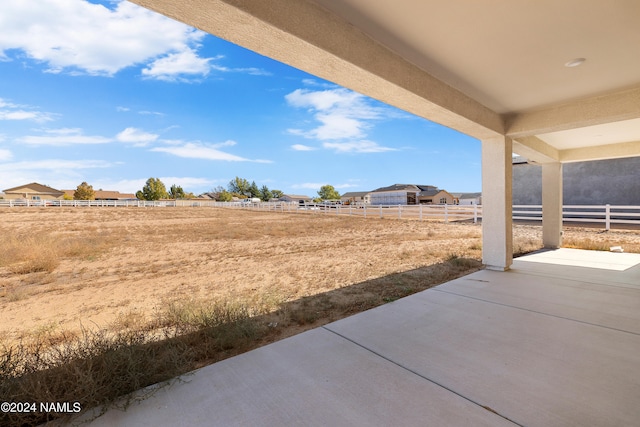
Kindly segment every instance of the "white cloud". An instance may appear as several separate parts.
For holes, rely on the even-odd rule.
[[[291,186],[292,188],[299,189],[311,189],[318,190],[323,186],[328,184],[326,183],[303,183],[299,184],[295,184]]]
[[[242,73],[257,76],[271,76],[272,74],[271,72],[261,69],[253,67],[243,68],[232,68],[216,64],[211,64],[211,68],[217,71],[224,72],[229,72]],[[219,55],[211,59],[216,60],[224,59],[224,55]]]
[[[20,110],[8,111],[0,111],[0,120],[33,120],[39,122],[49,121],[53,119],[45,113],[30,111]]]
[[[353,184],[345,183],[343,184],[338,184],[334,185],[334,188],[339,189],[343,189],[357,187],[357,185]]]
[[[190,191],[196,193],[209,189],[214,186],[218,181],[206,178],[188,177],[160,177],[161,180],[169,190],[170,186],[174,184],[182,187],[185,191],[189,192]]]
[[[70,189],[74,188],[81,182],[87,180],[86,171],[92,169],[102,169],[111,167],[114,164],[100,160],[76,160],[54,159],[46,159],[48,160],[26,161],[10,163],[3,163],[0,169],[0,181],[5,188],[10,188],[30,182],[38,182],[59,189]]]
[[[318,111],[329,111],[337,109],[345,110],[352,106],[356,106],[358,103],[362,103],[364,96],[355,93],[346,89],[337,89],[321,91],[312,91],[304,89],[298,89],[293,92],[285,96],[285,98],[289,104],[295,107],[311,108]]]
[[[133,143],[137,147],[146,146],[150,143],[156,141],[159,135],[146,132],[136,128],[128,127],[121,132],[116,135],[116,139],[121,142],[129,143]]]
[[[126,112],[130,111],[130,108],[127,107],[117,106],[116,109],[117,112]]]
[[[321,82],[317,81],[319,80],[311,79],[303,79],[302,82],[305,86],[319,87],[326,88],[335,88],[338,86],[336,85],[331,83]]]
[[[45,130],[46,135],[35,136],[33,135],[21,137],[15,140],[16,142],[31,145],[65,146],[79,144],[102,144],[112,142],[112,139],[100,136],[93,136],[83,135],[82,130],[77,128],[63,128],[57,129]]]
[[[364,129],[371,126],[368,123],[358,119],[350,117],[339,112],[332,112],[325,114],[316,114],[316,119],[322,123],[322,125],[311,131],[309,135],[320,140],[332,140],[350,138],[358,138],[366,135]]]
[[[316,149],[313,147],[300,144],[295,144],[291,146],[292,149],[296,151],[312,151]]]
[[[112,164],[108,162],[100,160],[74,160],[50,159],[49,160],[29,161],[2,164],[3,171],[27,171],[47,170],[49,171],[86,169],[103,168],[107,168],[112,166]]]
[[[236,72],[243,73],[255,76],[271,76],[272,74],[271,72],[261,69],[253,67],[248,67],[250,68],[235,68],[231,69],[231,71]]]
[[[363,139],[376,120],[380,120],[388,116],[387,109],[372,105],[368,98],[364,96],[343,88],[315,91],[304,89],[298,89],[285,96],[287,103],[294,107],[307,109],[319,124],[315,127],[307,130],[299,129],[289,129],[288,133],[312,139],[323,141],[323,147],[338,152],[348,152],[367,153],[389,151],[393,148],[384,147],[374,142]]]
[[[228,147],[237,145],[237,142],[232,140],[228,140],[221,143],[211,145],[217,148],[218,147]]]
[[[41,123],[54,120],[54,114],[40,111],[36,111],[36,107],[31,107],[31,106],[15,104],[0,98],[0,120],[30,120]]]
[[[292,188],[297,189],[306,189],[319,190],[322,186],[327,185],[332,185],[335,189],[339,189],[356,187],[357,185],[348,183],[342,184],[331,184],[324,182],[326,183],[306,183],[296,184],[292,185]]]
[[[209,62],[213,58],[200,58],[194,50],[187,49],[183,51],[169,54],[152,62],[148,67],[142,70],[142,75],[146,77],[167,81],[185,81],[184,74],[200,76],[206,76],[211,68]]]
[[[228,153],[219,150],[218,147],[235,145],[235,142],[229,141],[219,144],[207,144],[190,142],[184,143],[177,141],[171,141],[172,146],[164,147],[157,147],[150,150],[156,152],[163,152],[185,158],[192,158],[210,160],[215,160],[237,162],[247,162],[270,163],[272,161],[264,160],[253,160],[245,158]]]
[[[36,8],[30,1],[0,1],[0,59],[11,60],[9,49],[22,50],[27,57],[46,64],[48,72],[55,73],[66,72],[110,76],[124,68],[138,64],[154,63],[152,77],[167,78],[158,67],[164,63],[164,70],[173,76],[181,72],[206,74],[208,70],[205,65],[209,59],[197,57],[194,50],[203,38],[205,33],[126,1],[115,2],[112,9],[101,5],[79,0],[39,0]],[[176,58],[187,58],[191,61],[177,61]],[[199,68],[194,68],[194,64],[200,64]],[[180,70],[181,64],[186,69]]]
[[[12,159],[13,157],[12,151],[4,149],[0,149],[0,161],[7,161]]]
[[[372,153],[379,152],[396,151],[396,149],[388,147],[381,146],[375,142],[363,140],[362,141],[340,142],[324,142],[323,147],[328,149],[332,149],[337,152],[341,152]]]
[[[135,179],[119,180],[115,181],[108,179],[98,179],[92,180],[88,183],[92,185],[96,189],[100,189],[112,191],[118,191],[122,193],[130,193],[135,194],[137,191],[142,189],[149,177],[145,178],[139,178]]]

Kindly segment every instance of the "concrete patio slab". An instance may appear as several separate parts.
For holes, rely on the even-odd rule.
[[[575,425],[632,425],[640,419],[640,378],[636,372],[640,349],[639,335],[471,298],[430,290],[384,307],[331,324],[327,328],[398,364],[466,397],[484,407],[488,407],[518,424],[530,426]]]
[[[533,280],[531,274],[526,274],[519,270],[513,270],[503,273],[498,273],[486,270],[441,285],[436,289],[439,291],[518,308],[535,312],[625,331],[640,334],[640,293],[638,287],[594,283],[583,280],[552,277],[546,277]]]
[[[640,256],[624,261],[626,268],[600,269],[575,265],[581,263],[594,266],[589,260],[620,266],[618,260],[603,261],[602,253],[572,250],[573,266],[519,258],[510,272],[481,271],[397,301],[204,368],[184,377],[184,381],[159,390],[156,394],[125,411],[111,410],[90,424],[94,426],[133,425],[408,425],[460,426],[481,425],[574,426],[594,425],[637,425],[640,418],[640,326],[640,281],[634,282]],[[551,251],[544,258],[567,259],[567,253]],[[593,271],[605,271],[618,282],[608,282]],[[551,268],[571,268],[569,273],[556,277]]]
[[[530,274],[577,279],[593,283],[630,285],[634,287],[640,286],[640,254],[626,253],[618,253],[598,251],[588,251],[563,248],[554,250],[545,250],[515,259],[512,266],[513,271],[525,270]]]
[[[305,426],[438,425],[509,426],[513,424],[477,405],[323,328],[319,328],[201,369],[184,378],[184,382],[159,390],[156,394],[123,412],[113,409],[90,425],[96,426],[288,426]]]
[[[568,266],[572,266],[621,271],[626,270],[637,265],[640,255],[631,253],[623,253],[599,251],[593,251],[586,256],[583,250],[564,248],[559,249],[539,251],[539,252],[522,257],[521,262],[532,262]]]

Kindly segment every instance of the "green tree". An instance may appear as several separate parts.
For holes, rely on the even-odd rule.
[[[340,199],[340,194],[335,189],[332,185],[323,185],[317,193],[319,197],[323,200],[336,200]]]
[[[271,190],[272,196],[274,198],[279,198],[283,196],[284,194],[281,190],[273,189],[275,190]]]
[[[187,198],[187,194],[186,194],[181,186],[176,186],[178,185],[174,184],[170,187],[170,189],[168,194],[170,199],[183,199]]]
[[[219,196],[222,192],[226,191],[224,187],[220,186],[219,186],[212,188],[207,194],[211,197],[215,199],[215,200],[219,200]]]
[[[230,193],[234,193],[240,196],[244,196],[246,197],[249,192],[250,185],[248,181],[243,178],[236,177],[228,183],[228,190]]]
[[[92,186],[85,182],[83,182],[79,185],[78,185],[74,193],[73,198],[75,200],[95,200],[95,192]]]
[[[261,194],[259,189],[254,180],[249,187],[249,191],[251,199],[252,198],[260,198],[261,196]]]
[[[233,196],[232,195],[231,193],[225,190],[221,190],[223,191],[219,192],[216,200],[218,201],[227,202],[232,201]]]
[[[165,186],[159,178],[149,178],[146,183],[142,190],[136,193],[136,197],[140,199],[152,201],[167,198],[168,194]]]
[[[273,197],[273,194],[266,185],[263,185],[260,189],[260,196],[261,200],[267,202]]]

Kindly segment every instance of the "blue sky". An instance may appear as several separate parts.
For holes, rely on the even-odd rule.
[[[29,1],[0,1],[0,190],[35,181],[59,189],[73,189],[84,180],[98,189],[134,192],[141,189],[148,177],[159,177],[167,187],[176,184],[198,195],[220,185],[225,186],[236,176],[292,194],[315,195],[321,185],[332,184],[339,192],[371,190],[396,183],[432,184],[452,192],[481,191],[480,145],[479,141],[259,55],[125,1],[39,0],[37,8]]]

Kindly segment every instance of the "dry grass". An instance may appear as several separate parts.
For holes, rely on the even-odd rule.
[[[78,328],[79,323],[105,325],[123,311],[138,310],[149,312],[153,307],[162,305],[167,295],[196,298],[247,299],[256,294],[280,294],[283,300],[293,300],[390,274],[442,262],[453,250],[461,257],[480,258],[479,227],[471,225],[449,234],[451,227],[439,224],[313,215],[295,215],[199,209],[133,209],[52,209],[11,210],[4,218],[1,231],[12,243],[0,262],[0,276],[3,280],[0,290],[0,332],[18,339],[29,329],[41,323],[55,322],[65,329]],[[26,311],[38,313],[38,319],[23,316]]]
[[[563,239],[563,247],[572,248],[594,250],[605,251],[609,251],[611,247],[617,246],[621,246],[625,252],[640,253],[640,244],[637,231],[626,231],[622,230],[602,231],[592,233],[586,236],[578,230],[577,231],[567,230]]]
[[[81,401],[84,408],[105,404],[122,395],[247,350],[394,300],[481,268],[481,228],[477,225],[328,216],[200,209],[133,209],[13,209],[5,214],[0,228],[8,249],[0,254],[0,344],[5,343],[0,358],[0,396],[16,401]],[[564,236],[567,246],[602,249],[621,244],[627,251],[640,251],[639,232],[603,232],[568,228]],[[542,247],[540,227],[515,226],[514,231],[514,252],[519,255]],[[2,419],[0,425],[18,422],[35,423],[46,419]]]
[[[178,376],[209,364],[291,335],[400,298],[477,269],[481,266],[478,261],[452,255],[446,262],[414,271],[405,272],[294,301],[284,302],[276,295],[255,296],[252,301],[210,301],[187,299],[172,300],[151,316],[136,312],[123,313],[105,329],[84,329],[79,333],[59,330],[55,325],[40,328],[17,344],[3,347],[0,353],[0,394],[6,401],[35,402],[47,401],[80,402],[83,409],[116,407],[124,409],[131,403],[130,393],[153,384],[167,385]],[[0,425],[32,425],[56,419],[67,420],[74,414],[51,414],[39,413],[0,413]]]
[[[79,335],[62,332],[46,331],[15,346],[5,347],[0,355],[0,395],[4,401],[23,402],[80,402],[83,409],[104,405],[143,387],[165,381],[199,367],[203,362],[220,360],[231,351],[238,352],[246,350],[264,329],[241,308],[215,305],[202,307],[193,312],[188,308],[172,308],[157,322],[116,331],[104,330],[84,330]],[[35,412],[31,413],[0,413],[0,425],[34,425],[70,415]],[[126,400],[120,407],[126,407],[130,402]]]
[[[20,275],[39,272],[52,273],[59,265],[61,260],[69,258],[89,258],[96,255],[105,250],[109,242],[97,236],[60,236],[52,233],[44,234],[18,233],[20,234],[10,234],[3,237],[3,249],[0,253],[0,268],[7,267],[10,273]]]

